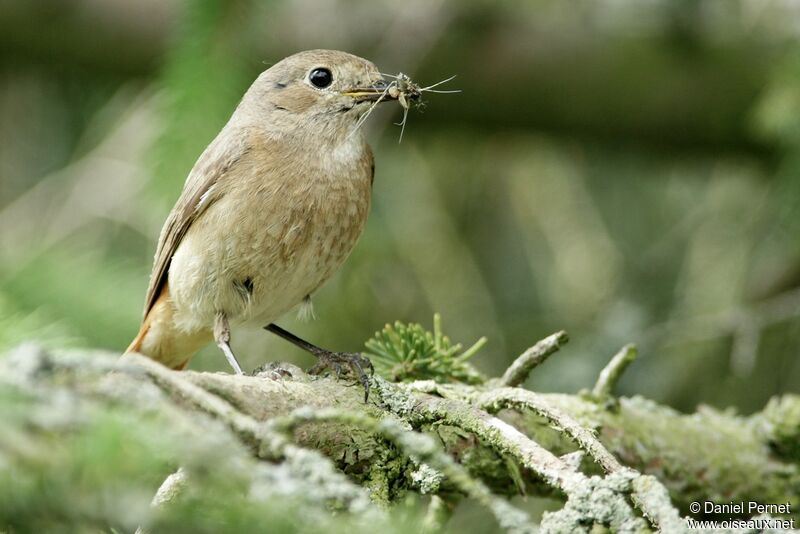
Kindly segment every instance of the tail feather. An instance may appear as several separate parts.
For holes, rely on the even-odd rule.
[[[145,320],[142,324],[138,333],[134,339],[128,347],[125,352],[127,353],[134,352],[141,353],[144,339],[149,330],[149,323]]]
[[[196,351],[212,339],[211,331],[187,333],[176,328],[173,319],[173,308],[167,284],[165,284],[153,305],[148,311],[136,336],[125,352],[136,352],[149,357],[173,369],[180,370],[186,367]]]

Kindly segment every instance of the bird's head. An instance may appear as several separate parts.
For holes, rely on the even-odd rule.
[[[312,131],[317,130],[320,135],[338,135],[350,133],[357,127],[359,120],[375,103],[396,100],[387,89],[390,85],[372,62],[345,52],[330,50],[309,50],[289,56],[262,73],[242,101],[260,109],[260,114],[268,113],[269,120],[286,131],[293,127]]]

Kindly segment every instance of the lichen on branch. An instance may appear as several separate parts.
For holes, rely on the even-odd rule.
[[[290,364],[279,381],[272,372],[254,376],[172,371],[139,355],[122,357],[94,352],[53,353],[27,345],[0,359],[0,414],[8,420],[0,441],[0,528],[24,531],[54,523],[94,528],[105,525],[122,531],[177,532],[204,525],[198,517],[214,515],[222,533],[246,522],[249,530],[283,521],[335,530],[404,532],[408,521],[441,526],[464,496],[483,506],[505,532],[532,532],[537,525],[508,499],[516,493],[562,499],[563,508],[543,515],[538,526],[542,532],[589,531],[596,525],[618,532],[675,531],[684,527],[682,516],[691,500],[744,500],[799,503],[798,443],[800,400],[795,395],[773,400],[763,412],[747,418],[707,409],[685,416],[641,398],[613,398],[613,385],[631,359],[627,348],[614,357],[592,395],[539,394],[519,387],[534,367],[566,342],[566,333],[553,334],[521,355],[502,377],[485,380],[472,372],[467,360],[481,345],[463,351],[442,334],[438,316],[430,333],[418,325],[395,324],[367,345],[384,356],[386,365],[376,367],[394,380],[375,376],[368,405],[357,389],[333,378],[312,378]],[[124,484],[133,494],[106,502],[109,488]],[[36,491],[37,480],[49,482],[49,501]],[[410,501],[418,512],[397,516]],[[150,498],[168,477],[151,508]],[[425,519],[423,495],[431,499]],[[122,462],[118,450],[134,455]],[[87,470],[95,476],[74,478]]]

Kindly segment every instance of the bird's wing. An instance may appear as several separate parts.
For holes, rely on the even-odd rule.
[[[227,135],[224,130],[202,154],[188,176],[181,194],[163,226],[156,251],[145,302],[144,315],[146,317],[159,295],[167,279],[168,270],[174,253],[191,225],[213,202],[220,198],[221,194],[219,183],[225,176],[242,158],[247,151],[246,135],[242,131],[235,135]]]

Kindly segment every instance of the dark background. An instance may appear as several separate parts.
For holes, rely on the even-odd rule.
[[[778,392],[798,391],[800,331],[800,47],[800,5],[790,1],[427,1],[347,1],[7,0],[0,2],[0,350],[31,338],[52,346],[88,346],[122,351],[136,333],[157,234],[196,157],[222,126],[248,84],[267,65],[304,48],[338,48],[368,57],[387,73],[405,72],[426,85],[455,74],[456,95],[428,95],[423,113],[411,112],[402,144],[398,144],[400,108],[385,109],[369,122],[377,166],[374,203],[367,231],[344,269],[315,297],[317,320],[304,324],[288,315],[281,324],[320,344],[342,350],[356,350],[381,325],[398,319],[430,325],[434,310],[443,313],[445,333],[467,345],[486,334],[490,343],[474,360],[479,369],[496,375],[527,346],[555,330],[566,329],[573,339],[566,349],[534,373],[529,385],[536,390],[569,392],[590,386],[607,359],[625,342],[638,343],[641,357],[621,381],[622,393],[639,393],[687,411],[702,403],[753,411]],[[234,332],[234,348],[248,369],[268,360],[290,359],[310,366],[311,358],[264,332]],[[192,368],[228,370],[223,357],[211,346],[192,362]]]

